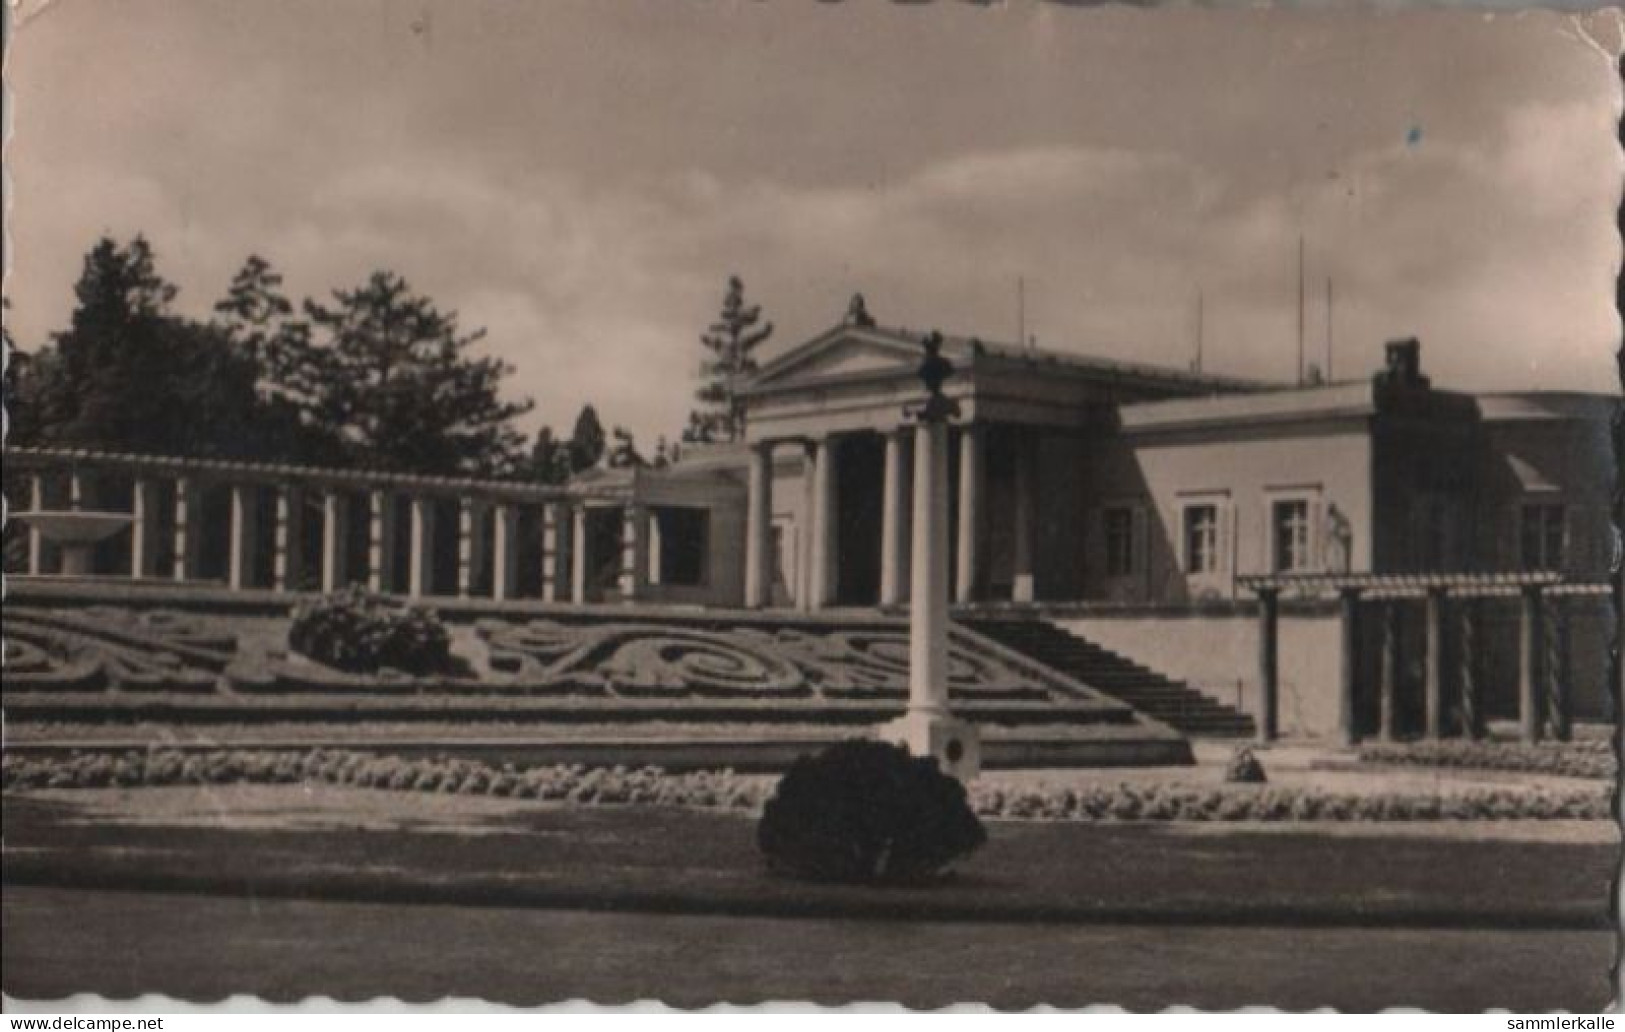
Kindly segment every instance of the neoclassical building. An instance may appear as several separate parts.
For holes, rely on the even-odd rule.
[[[1381,589],[1384,577],[1534,575],[1588,597],[1563,608],[1564,653],[1580,715],[1606,712],[1603,673],[1611,617],[1600,591],[1614,543],[1608,507],[1617,472],[1608,436],[1614,396],[1573,392],[1465,393],[1432,384],[1417,340],[1390,341],[1358,380],[1290,386],[948,336],[942,349],[957,370],[944,387],[960,411],[950,433],[951,596],[965,611],[1027,609],[1248,710],[1256,710],[1258,632],[1249,620],[1260,583],[1289,584],[1279,646],[1281,726],[1321,734],[1355,719],[1336,710],[1336,598],[1322,590],[1343,574]],[[858,297],[838,324],[771,360],[742,390],[748,422],[743,442],[692,447],[669,469],[592,469],[564,487],[57,449],[8,448],[8,574],[110,578],[270,592],[329,590],[350,582],[418,598],[542,604],[630,604],[807,611],[906,606],[910,565],[913,408],[926,397],[917,375],[923,333],[877,325]],[[1503,605],[1478,630],[1491,703],[1516,696],[1520,626]],[[1384,646],[1368,636],[1355,642],[1365,664]]]
[[[1308,387],[1290,387],[950,337],[944,350],[959,369],[947,388],[962,410],[952,437],[954,596],[958,602],[1176,604],[1237,598],[1243,576],[1318,571],[1606,570],[1611,539],[1608,505],[1615,471],[1608,434],[1612,396],[1571,393],[1468,394],[1434,387],[1423,372],[1418,341],[1390,342],[1381,367],[1360,380]],[[924,395],[914,375],[921,334],[876,326],[858,306],[848,320],[772,361],[746,389],[749,418],[744,603],[750,606],[890,605],[907,601],[911,440],[905,412]]]

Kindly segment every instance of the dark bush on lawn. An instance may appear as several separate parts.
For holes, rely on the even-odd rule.
[[[289,630],[289,646],[293,650],[333,668],[352,673],[374,673],[387,668],[419,676],[453,671],[449,632],[432,611],[401,605],[370,594],[359,586],[348,587],[296,608]]]
[[[940,771],[934,759],[913,757],[901,746],[853,739],[797,760],[778,784],[758,824],[758,844],[772,871],[816,881],[887,883],[918,883],[941,875],[953,860],[968,854],[986,842],[985,830],[969,805],[963,785]]]

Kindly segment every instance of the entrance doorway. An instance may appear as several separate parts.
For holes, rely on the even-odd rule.
[[[864,433],[841,439],[836,463],[837,545],[839,559],[835,593],[837,605],[878,605],[881,574],[881,540],[883,513],[884,444],[881,435]]]

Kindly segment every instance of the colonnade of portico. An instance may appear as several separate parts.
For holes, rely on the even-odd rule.
[[[911,492],[917,427],[906,423],[883,431],[863,430],[759,439],[750,446],[747,506],[745,603],[755,609],[773,605],[775,489],[798,491],[801,545],[783,559],[798,565],[793,575],[796,608],[811,611],[836,604],[843,561],[840,553],[838,475],[844,445],[860,435],[878,433],[885,445],[880,487],[881,517],[874,530],[881,540],[878,598],[862,600],[889,606],[908,602],[911,556],[918,548],[919,525],[912,517]],[[972,421],[951,428],[957,465],[957,488],[953,494],[953,599],[961,604],[988,599],[988,472],[990,424]],[[1012,568],[1008,599],[1019,602],[1032,601],[1035,593],[1036,438],[1017,429],[1000,427],[1012,433]],[[774,461],[787,450],[802,460],[799,484],[775,483]]]

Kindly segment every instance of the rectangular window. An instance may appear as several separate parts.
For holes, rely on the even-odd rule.
[[[659,546],[659,584],[677,586],[699,586],[705,584],[709,533],[709,511],[703,508],[662,506],[653,509],[658,524]]]
[[[1134,554],[1135,550],[1133,509],[1125,506],[1113,506],[1103,510],[1105,553],[1105,570],[1108,577],[1130,577],[1134,571]]]
[[[1276,500],[1271,506],[1272,558],[1274,571],[1283,573],[1307,570],[1310,566],[1310,528],[1309,501],[1305,499]]]
[[[1520,538],[1521,565],[1528,570],[1556,570],[1564,567],[1565,535],[1565,506],[1557,503],[1524,504],[1521,511]]]
[[[1189,574],[1204,574],[1216,572],[1218,568],[1218,532],[1219,516],[1217,506],[1212,504],[1186,505],[1184,515],[1185,572]]]

